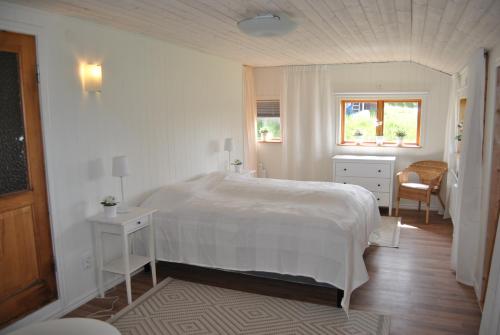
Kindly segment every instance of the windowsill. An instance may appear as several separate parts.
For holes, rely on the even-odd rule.
[[[272,139],[274,140],[257,140],[258,143],[282,143],[282,140],[280,139],[274,139],[276,140]]]
[[[357,144],[353,142],[346,142],[344,143],[337,143],[338,146],[362,147],[378,147],[399,148],[411,148],[418,149],[423,148],[419,145],[415,144],[406,144],[398,145],[394,143],[385,143],[381,145],[377,145],[376,143],[372,142],[364,142],[360,144]]]

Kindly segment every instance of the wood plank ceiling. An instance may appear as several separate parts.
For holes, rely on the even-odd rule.
[[[113,26],[119,29],[140,33],[207,53],[235,60],[252,66],[269,66],[299,64],[326,64],[401,61],[413,61],[447,73],[454,73],[460,70],[471,53],[479,47],[489,48],[500,44],[500,0],[178,0],[8,0],[11,2]],[[268,12],[276,13],[285,12],[300,24],[295,31],[283,37],[269,38],[258,38],[246,36],[238,30],[236,23],[245,18]]]

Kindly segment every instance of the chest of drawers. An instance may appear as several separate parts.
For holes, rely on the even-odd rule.
[[[388,207],[390,216],[392,213],[393,188],[394,174],[394,168],[396,157],[392,156],[374,156],[352,155],[337,155],[333,157],[333,181],[338,183],[359,185],[374,193],[377,198],[378,203],[380,207]]]

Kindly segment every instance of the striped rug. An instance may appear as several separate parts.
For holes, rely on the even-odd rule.
[[[168,278],[107,321],[113,325],[124,335],[197,334],[250,334],[254,335],[269,334],[334,334],[365,335],[372,334],[383,335],[388,334],[390,321],[388,317],[372,313],[353,311],[349,311],[349,319],[341,309],[327,306],[249,293]]]

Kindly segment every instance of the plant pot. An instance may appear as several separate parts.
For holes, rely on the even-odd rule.
[[[268,141],[269,133],[267,132],[265,133],[261,133],[262,139],[264,141]]]
[[[456,152],[459,153],[461,152],[462,146],[462,141],[458,141],[457,139],[456,150]]]
[[[361,136],[357,136],[355,135],[353,136],[355,140],[355,142],[358,146],[359,145],[363,142],[363,138],[362,134]]]
[[[380,146],[383,145],[384,141],[384,136],[376,136],[376,145]]]
[[[106,217],[111,218],[116,217],[117,213],[117,206],[115,205],[113,206],[103,206],[104,210],[104,213]]]
[[[396,143],[398,146],[402,146],[404,138],[405,137],[396,137]]]
[[[241,165],[234,165],[234,169],[235,173],[240,173],[241,171]]]

